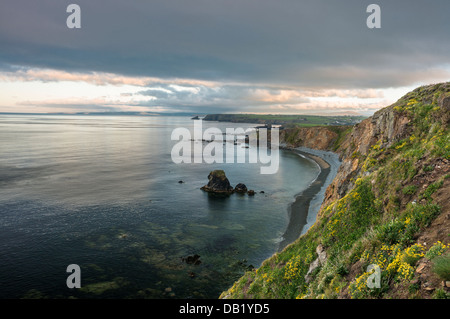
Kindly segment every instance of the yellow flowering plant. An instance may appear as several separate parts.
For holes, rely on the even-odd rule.
[[[442,255],[443,253],[447,251],[448,247],[449,246],[444,244],[440,241],[435,242],[431,248],[426,252],[425,257],[430,260],[431,260],[435,257]]]

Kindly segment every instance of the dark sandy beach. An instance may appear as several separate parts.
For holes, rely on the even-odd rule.
[[[337,154],[331,152],[321,151],[301,147],[291,150],[302,156],[315,162],[320,168],[320,172],[317,177],[306,190],[296,196],[294,201],[289,208],[289,222],[279,246],[279,252],[287,246],[301,236],[315,221],[317,213],[324,198],[325,190],[334,178],[340,165],[340,162]]]

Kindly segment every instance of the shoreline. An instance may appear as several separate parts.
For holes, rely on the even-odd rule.
[[[287,228],[282,236],[283,240],[279,244],[278,252],[282,251],[284,248],[296,240],[302,235],[315,223],[318,212],[324,199],[326,189],[335,177],[340,166],[339,155],[330,151],[324,151],[312,149],[304,147],[290,148],[280,147],[285,150],[289,150],[314,162],[318,165],[320,172],[314,181],[304,190],[296,196],[294,202],[290,204],[288,210],[289,216],[289,220]]]

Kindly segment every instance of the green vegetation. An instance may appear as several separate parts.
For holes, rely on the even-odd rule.
[[[332,147],[332,151],[337,151],[341,145],[347,135],[348,134],[352,131],[352,127],[354,126],[347,127],[337,126],[331,126],[328,128],[339,135],[334,143],[334,146]]]
[[[446,292],[442,289],[437,289],[435,293],[434,294],[434,299],[450,299],[450,293]]]
[[[448,252],[447,254],[436,257],[433,260],[433,270],[441,279],[446,281],[450,281],[450,255]]]
[[[210,174],[220,179],[225,179],[226,177],[224,170],[215,170],[211,172],[210,173]]]
[[[209,114],[205,116],[204,120],[211,121],[222,121],[240,123],[252,123],[265,124],[282,125],[286,127],[301,127],[322,126],[329,125],[333,126],[348,125],[354,125],[367,117],[361,116],[326,116],[304,115],[285,115],[275,114],[277,115],[269,114]]]
[[[425,255],[426,258],[430,260],[431,260],[436,257],[442,255],[446,250],[447,246],[439,241],[438,241],[429,249]]]
[[[417,190],[417,186],[415,185],[408,185],[408,186],[404,188],[402,192],[403,192],[403,194],[407,195],[411,195],[415,194]]]
[[[390,108],[395,115],[408,118],[412,124],[405,129],[405,133],[399,140],[391,141],[381,138],[372,142],[368,151],[362,154],[353,144],[349,157],[359,165],[358,174],[351,179],[349,189],[345,194],[322,209],[316,222],[309,231],[283,250],[265,261],[259,268],[247,272],[227,291],[223,292],[221,298],[391,298],[395,287],[404,287],[404,296],[414,298],[420,295],[420,285],[413,281],[420,260],[431,260],[434,272],[443,280],[449,280],[450,264],[448,246],[438,241],[424,246],[417,242],[418,236],[429,228],[432,222],[438,217],[442,210],[435,200],[435,196],[448,178],[449,174],[444,175],[434,168],[437,162],[450,159],[450,133],[446,122],[442,121],[442,111],[437,102],[450,95],[448,84],[420,88],[408,94]],[[381,272],[380,288],[368,288],[367,281],[374,271],[367,268],[373,264],[378,265]],[[325,262],[308,274],[311,265],[318,257],[316,249],[321,244],[325,249],[327,258]],[[435,290],[434,298],[448,298],[448,292]],[[353,130],[342,131],[339,145]],[[295,139],[295,134],[286,137],[286,141]]]

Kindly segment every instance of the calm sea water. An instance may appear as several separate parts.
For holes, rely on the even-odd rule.
[[[315,164],[290,152],[280,151],[280,170],[275,175],[260,175],[260,164],[173,164],[170,153],[175,142],[170,139],[171,131],[178,127],[187,127],[193,132],[193,120],[181,117],[0,115],[0,298],[216,298],[245,272],[250,265],[257,267],[275,252],[288,223],[288,207],[295,197],[315,179],[319,171]],[[235,194],[228,197],[214,197],[199,189],[207,182],[208,173],[214,169],[224,169],[232,185],[242,182],[258,193],[253,197]],[[78,264],[81,269],[81,289],[69,289],[65,283],[69,274],[65,271],[69,264]],[[250,127],[255,125],[204,122],[202,127],[217,127],[225,131],[226,127]],[[188,264],[181,258],[199,254],[201,263],[197,265]]]

